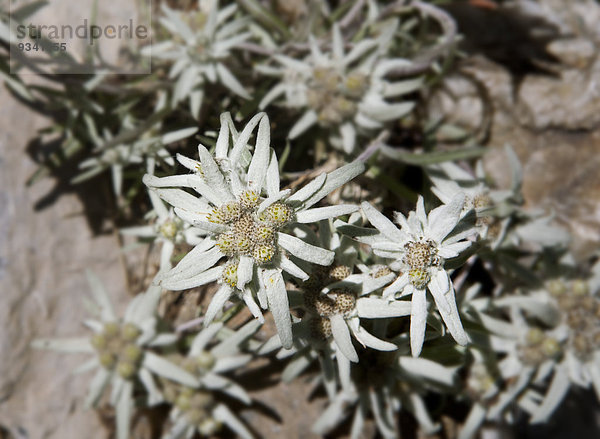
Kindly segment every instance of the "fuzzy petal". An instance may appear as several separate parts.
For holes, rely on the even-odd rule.
[[[422,346],[424,341],[427,316],[427,306],[425,290],[411,287],[412,291],[410,332],[411,350],[413,356],[417,357],[421,354]]]
[[[290,349],[292,345],[291,317],[290,316],[288,298],[284,280],[280,271],[276,269],[265,270],[264,277],[264,281],[269,307],[274,319],[282,345],[286,349]]]

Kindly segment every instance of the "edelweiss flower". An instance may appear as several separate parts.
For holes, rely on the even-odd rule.
[[[120,233],[124,235],[134,236],[141,238],[152,239],[152,241],[162,243],[160,259],[160,270],[163,270],[172,268],[171,259],[176,244],[184,242],[193,246],[199,244],[202,239],[201,235],[205,235],[204,231],[192,227],[175,215],[173,209],[168,209],[163,202],[153,191],[149,190],[148,194],[154,209],[146,215],[147,219],[157,218],[154,224],[143,226],[137,226],[120,229]]]
[[[92,273],[88,273],[95,314],[98,319],[90,319],[83,322],[96,333],[91,338],[51,339],[39,339],[32,342],[33,347],[66,352],[78,352],[95,354],[93,358],[82,365],[75,372],[80,373],[95,369],[98,370],[91,382],[89,392],[85,402],[87,407],[96,405],[106,387],[110,383],[112,388],[110,402],[115,409],[117,421],[117,439],[129,439],[130,418],[134,404],[134,387],[140,382],[148,393],[148,404],[153,405],[162,402],[162,396],[156,386],[154,375],[191,387],[197,387],[201,384],[196,377],[156,354],[150,349],[173,344],[177,339],[176,334],[158,333],[155,313],[162,288],[155,286],[150,287],[148,291],[135,297],[126,309],[123,319],[118,319],[114,311],[107,294],[99,280]]]
[[[200,1],[200,11],[188,11],[183,14],[170,8],[162,3],[161,8],[164,16],[160,18],[160,23],[174,35],[177,41],[165,41],[154,45],[141,53],[160,59],[173,62],[169,75],[172,78],[178,78],[173,92],[172,102],[174,106],[185,98],[189,98],[191,114],[197,119],[204,96],[204,80],[213,83],[218,81],[234,93],[249,100],[250,95],[223,62],[231,56],[231,50],[251,36],[249,32],[244,32],[248,20],[244,18],[229,20],[236,13],[237,5],[233,4],[219,10],[219,1],[207,2]]]
[[[324,220],[319,223],[319,237],[314,236],[311,242],[322,247],[328,248],[335,252],[334,262],[329,267],[315,267],[307,280],[300,285],[300,291],[292,291],[291,300],[292,307],[304,308],[305,313],[301,322],[295,325],[296,345],[299,350],[308,345],[318,349],[330,349],[343,355],[337,357],[340,367],[347,369],[349,361],[358,362],[359,358],[352,342],[352,335],[362,346],[385,351],[395,350],[397,346],[374,336],[361,325],[360,319],[380,319],[410,315],[410,303],[401,301],[391,303],[374,295],[366,296],[390,282],[394,275],[390,270],[382,270],[378,267],[374,273],[351,274],[357,261],[358,243],[335,232],[331,224],[331,220]],[[350,218],[351,223],[362,215],[355,213]]]
[[[412,295],[412,306],[410,331],[412,353],[417,357],[420,353],[424,339],[427,314],[426,290],[430,291],[437,307],[450,333],[459,344],[464,345],[468,342],[468,338],[462,327],[455,299],[454,288],[448,272],[444,267],[444,259],[456,257],[471,244],[462,238],[473,231],[468,231],[449,236],[459,222],[464,200],[464,194],[458,194],[450,202],[435,209],[426,216],[423,198],[419,196],[416,211],[409,214],[408,219],[399,213],[395,214],[396,222],[401,226],[400,230],[388,219],[367,202],[363,202],[361,206],[370,223],[379,230],[380,234],[370,240],[374,253],[382,257],[395,259],[390,268],[401,271],[402,275],[383,291],[383,297],[393,298],[397,292],[402,292],[401,296]]]
[[[255,316],[262,319],[262,315],[254,299],[255,295],[263,308],[269,308],[273,314],[282,343],[286,348],[292,345],[291,324],[286,290],[282,270],[302,280],[309,276],[295,263],[295,259],[326,266],[333,262],[334,252],[307,243],[293,234],[304,235],[302,224],[351,213],[357,210],[358,206],[344,205],[310,208],[325,196],[362,172],[365,165],[361,162],[354,162],[330,173],[321,175],[294,194],[287,190],[281,191],[277,158],[270,150],[269,118],[263,113],[255,116],[239,135],[231,130],[235,143],[229,152],[230,116],[223,115],[214,158],[203,145],[199,145],[200,163],[186,158],[189,167],[195,167],[196,174],[161,178],[146,175],[143,181],[163,199],[175,207],[175,213],[184,220],[208,232],[207,238],[180,261],[179,265],[158,279],[165,288],[176,290],[191,288],[218,280],[222,285],[214,297],[206,314],[206,322],[210,322],[233,293],[240,295]],[[259,125],[255,150],[246,165],[247,144],[253,129]],[[170,186],[191,187],[202,196],[198,198],[180,189],[165,189]],[[214,267],[224,256],[227,263]]]
[[[424,434],[431,435],[440,428],[430,417],[423,395],[427,389],[433,389],[439,392],[444,388],[454,385],[456,368],[447,367],[428,359],[411,357],[399,352],[383,352],[371,351],[366,359],[339,374],[342,387],[331,399],[330,403],[315,423],[312,429],[316,434],[323,435],[327,434],[352,414],[350,438],[357,439],[364,436],[365,422],[371,413],[374,419],[377,429],[383,438],[392,439],[400,437],[400,431],[397,421],[397,413],[402,410],[407,410],[415,417]]]
[[[395,20],[383,30],[377,40],[371,39],[363,39],[346,54],[344,39],[337,24],[333,24],[331,52],[322,52],[317,41],[311,37],[309,41],[311,53],[303,62],[280,54],[273,57],[283,67],[258,66],[256,69],[267,75],[283,78],[280,82],[265,95],[259,106],[261,110],[281,96],[285,95],[284,105],[291,108],[308,109],[291,129],[289,135],[290,139],[294,139],[316,123],[332,129],[339,137],[332,137],[332,143],[343,148],[344,152],[351,153],[355,149],[357,129],[370,130],[381,127],[384,122],[398,119],[412,110],[414,103],[410,102],[390,103],[387,99],[396,97],[419,88],[421,81],[388,82],[384,77],[388,72],[400,64],[405,65],[407,60],[393,59],[385,59],[383,55],[397,27]]]
[[[146,169],[153,168],[157,161],[163,162],[170,166],[176,165],[172,155],[167,149],[167,145],[189,137],[196,133],[197,128],[192,127],[174,131],[159,135],[160,123],[147,131],[137,139],[130,142],[116,142],[114,141],[127,135],[132,131],[139,127],[139,122],[133,120],[128,115],[122,123],[121,130],[117,135],[105,130],[100,138],[90,127],[90,133],[95,145],[94,152],[98,154],[83,161],[78,165],[82,172],[73,179],[71,183],[78,183],[88,180],[110,168],[112,176],[112,184],[115,195],[120,196],[122,191],[123,173],[127,167],[136,164],[144,164]]]
[[[562,357],[553,358],[552,364],[547,366],[541,379],[553,374],[547,391],[540,403],[531,410],[532,415],[531,423],[545,423],[564,398],[572,385],[586,389],[593,387],[600,401],[600,326],[597,321],[600,310],[600,300],[595,292],[591,292],[589,286],[597,281],[592,278],[589,282],[580,278],[567,283],[561,280],[553,280],[548,285],[548,291],[536,291],[529,297],[512,297],[504,299],[506,303],[518,306],[529,314],[538,317],[540,308],[548,305],[548,298],[559,319],[558,325],[550,332],[560,345],[555,349],[556,353],[563,353]]]
[[[469,211],[474,210],[477,217],[477,228],[479,236],[490,239],[494,249],[500,244],[510,220],[510,215],[521,201],[522,170],[518,159],[512,148],[506,146],[505,151],[510,163],[512,172],[512,182],[510,190],[504,190],[490,189],[485,182],[485,174],[481,160],[477,164],[474,176],[452,162],[447,162],[432,166],[428,170],[429,177],[434,185],[430,190],[444,203],[448,203],[459,193],[465,193],[465,202],[463,206],[462,215],[466,215]]]
[[[258,330],[260,326],[259,321],[252,321],[227,336],[218,343],[214,343],[216,334],[223,331],[223,323],[214,323],[199,332],[193,340],[187,356],[173,355],[168,359],[197,378],[201,384],[199,388],[187,386],[167,380],[161,380],[162,390],[166,400],[174,405],[169,415],[174,424],[166,438],[175,439],[183,437],[190,438],[197,432],[204,436],[212,436],[218,433],[223,423],[238,435],[245,439],[254,437],[250,432],[225,403],[218,400],[219,393],[223,393],[240,401],[248,406],[252,401],[243,388],[222,374],[244,367],[251,359],[251,355],[240,353],[239,345]]]

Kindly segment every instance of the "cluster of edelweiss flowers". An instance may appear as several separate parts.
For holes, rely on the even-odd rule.
[[[392,439],[400,435],[398,412],[408,411],[426,435],[440,431],[442,409],[432,410],[431,393],[468,411],[458,434],[461,439],[473,438],[485,422],[514,422],[517,409],[528,414],[531,423],[546,422],[572,388],[594,389],[600,401],[600,262],[575,263],[567,249],[569,236],[544,213],[525,210],[521,193],[523,173],[514,150],[504,146],[512,182],[509,189],[494,187],[479,160],[471,169],[472,148],[452,162],[426,147],[397,154],[410,158],[391,170],[416,166],[426,187],[410,182],[394,202],[358,181],[387,172],[379,154],[394,150],[384,143],[402,129],[399,120],[413,111],[415,95],[456,32],[450,17],[437,7],[422,1],[381,4],[375,0],[340,2],[337,12],[325,1],[305,19],[297,35],[285,36],[287,31],[260,1],[229,2],[221,8],[216,0],[202,0],[185,12],[161,4],[157,45],[141,49],[141,55],[153,57],[157,68],[150,87],[133,88],[118,107],[107,111],[93,99],[100,75],[83,84],[81,100],[69,116],[86,124],[84,139],[92,148],[74,182],[91,178],[109,169],[117,202],[138,200],[136,190],[126,199],[131,179],[148,191],[150,205],[143,224],[120,229],[120,234],[161,246],[158,268],[149,288],[132,300],[120,318],[99,280],[89,273],[92,318],[83,321],[91,336],[61,340],[39,339],[34,347],[91,354],[77,373],[94,371],[85,405],[107,404],[115,409],[117,439],[128,439],[135,408],[164,404],[169,413],[163,429],[165,439],[215,436],[225,427],[244,439],[253,437],[252,430],[231,403],[252,404],[240,372],[257,357],[286,360],[281,380],[289,381],[319,365],[312,384],[324,388],[328,400],[312,431],[323,436],[344,423],[353,439],[361,437],[370,418],[381,436]],[[207,307],[192,321],[173,329],[158,303],[172,291],[187,290],[217,284]],[[442,33],[424,67],[403,57],[415,23],[429,23],[433,17]],[[283,173],[288,153],[329,146],[330,159],[320,175],[307,172],[287,186],[295,173]],[[205,110],[221,115],[219,133],[187,124],[209,124]],[[271,128],[275,138],[289,141],[280,161],[271,142]],[[258,332],[265,320],[273,318],[277,333],[268,338]],[[235,330],[230,319],[246,306],[250,314]],[[70,124],[61,133],[71,142],[81,141]],[[202,142],[191,157],[187,142],[194,135]],[[151,117],[138,108],[153,101]],[[293,2],[272,2],[289,11]],[[399,198],[416,203],[413,212]],[[235,124],[249,116],[242,130]],[[167,129],[175,118],[177,129]]]
[[[143,180],[157,195],[175,208],[175,212],[181,219],[206,232],[207,236],[172,269],[161,274],[158,280],[164,288],[174,290],[186,289],[217,281],[221,284],[207,311],[206,322],[210,322],[232,296],[241,297],[256,318],[263,319],[259,306],[271,310],[283,347],[290,348],[293,342],[288,298],[283,273],[302,281],[308,280],[309,276],[302,267],[307,263],[328,266],[334,261],[335,252],[302,239],[306,225],[353,213],[359,210],[359,205],[312,206],[365,170],[362,161],[355,161],[327,174],[323,174],[296,192],[281,190],[277,158],[270,148],[269,121],[265,113],[253,117],[240,133],[235,132],[229,114],[222,115],[214,158],[203,145],[199,145],[199,161],[178,157],[193,173],[160,178],[148,175]],[[388,268],[398,274],[397,279],[383,290],[383,298],[390,302],[407,295],[411,295],[411,345],[414,356],[418,356],[424,339],[427,314],[426,289],[432,293],[437,307],[450,332],[459,344],[466,345],[468,338],[461,325],[451,280],[444,266],[445,259],[458,257],[470,244],[465,238],[476,232],[469,228],[451,236],[461,217],[465,195],[458,195],[447,204],[436,208],[426,216],[423,199],[419,198],[417,209],[406,218],[397,212],[396,217],[400,229],[368,203],[363,203],[360,208],[379,233],[358,240],[371,244],[375,255],[392,260]],[[324,295],[317,289],[306,293],[310,307],[329,319],[332,328],[344,325],[343,318],[353,312],[358,302],[353,293],[335,290]],[[350,360],[359,361],[347,336],[338,336],[338,346],[345,346]],[[258,129],[252,155],[243,161],[242,156],[249,154],[248,142],[256,125]],[[352,267],[345,266],[337,276],[342,281],[352,274]],[[195,198],[183,188],[191,188],[199,195]],[[386,304],[383,300],[380,307],[386,318]],[[225,263],[217,265],[224,257]]]

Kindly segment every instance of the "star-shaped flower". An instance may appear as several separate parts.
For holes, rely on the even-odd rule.
[[[190,245],[196,245],[201,242],[204,231],[192,227],[175,215],[172,208],[168,209],[163,202],[151,189],[148,194],[154,209],[145,216],[150,220],[155,219],[153,224],[142,226],[136,226],[120,229],[120,233],[124,235],[135,236],[142,239],[148,239],[162,244],[160,259],[160,270],[167,270],[172,268],[171,259],[176,244],[184,242]]]
[[[365,164],[356,161],[329,173],[324,173],[295,193],[280,189],[279,167],[276,156],[270,149],[269,118],[262,112],[250,120],[242,132],[238,135],[228,114],[223,115],[214,158],[202,144],[198,146],[200,161],[181,159],[196,173],[162,178],[146,175],[143,181],[164,200],[175,207],[175,213],[184,220],[208,232],[207,238],[182,259],[176,267],[158,279],[163,287],[174,290],[186,289],[216,281],[221,284],[206,313],[206,322],[210,322],[234,293],[242,298],[256,317],[263,319],[255,297],[263,308],[269,308],[273,315],[284,347],[291,347],[292,337],[288,298],[282,271],[303,280],[309,277],[293,260],[299,260],[325,266],[331,264],[335,255],[332,251],[310,244],[297,236],[304,236],[305,224],[354,212],[359,208],[353,205],[342,205],[312,208],[321,199],[362,172]],[[253,155],[249,154],[247,144],[254,128],[259,125]],[[172,186],[192,187],[201,197],[197,197]],[[229,149],[230,133],[234,140],[233,149]],[[226,264],[215,266],[222,258],[226,258]]]
[[[266,75],[281,78],[281,82],[275,85],[264,97],[260,103],[261,109],[283,96],[285,106],[292,108],[305,109],[304,113],[291,129],[289,135],[290,139],[296,138],[317,123],[331,130],[332,136],[330,140],[334,146],[339,147],[347,153],[351,153],[355,150],[357,135],[362,131],[367,131],[381,127],[385,122],[398,119],[410,112],[414,106],[413,102],[391,102],[394,98],[418,89],[421,85],[421,79],[392,82],[384,78],[395,66],[407,64],[405,59],[389,59],[384,56],[390,41],[397,27],[397,22],[390,22],[377,39],[364,38],[346,53],[344,38],[337,23],[333,25],[331,51],[322,51],[316,39],[311,36],[309,41],[310,55],[303,61],[283,55],[274,56],[274,60],[282,67],[257,66],[257,70]]]
[[[402,296],[412,295],[412,306],[410,332],[412,353],[417,357],[420,353],[424,339],[427,314],[426,290],[430,291],[437,307],[450,333],[459,344],[463,345],[468,342],[468,338],[462,327],[455,299],[454,288],[448,272],[444,267],[445,259],[456,257],[471,244],[462,238],[475,231],[469,230],[452,235],[460,219],[464,201],[464,194],[458,194],[448,203],[434,209],[426,216],[423,198],[419,197],[415,211],[411,212],[407,218],[399,213],[395,213],[395,220],[400,225],[400,229],[368,203],[363,201],[361,208],[371,223],[381,234],[369,240],[375,254],[382,257],[391,258],[395,260],[389,267],[402,273],[394,282],[383,291],[383,297],[392,298],[400,291]]]
[[[60,339],[38,339],[31,343],[33,347],[73,353],[77,352],[95,354],[92,358],[77,369],[76,373],[97,370],[91,381],[85,405],[89,407],[96,405],[107,387],[112,386],[109,403],[116,408],[117,439],[125,439],[129,437],[130,418],[136,401],[134,394],[135,387],[141,384],[148,394],[148,405],[154,405],[162,402],[163,398],[156,385],[156,377],[194,388],[201,386],[198,378],[162,357],[155,350],[174,343],[178,338],[176,334],[158,332],[156,312],[162,288],[152,285],[146,292],[135,297],[128,306],[122,319],[118,318],[100,281],[96,276],[88,272],[92,302],[89,304],[95,318],[84,322],[95,334],[91,337]]]
[[[191,113],[197,119],[204,97],[204,85],[206,81],[210,83],[220,82],[232,92],[248,100],[251,96],[226,65],[226,61],[231,57],[231,50],[251,36],[247,30],[248,18],[232,18],[237,10],[237,5],[232,4],[220,9],[218,0],[213,2],[200,2],[200,9],[196,11],[188,11],[184,14],[171,9],[163,3],[161,7],[162,11],[160,22],[173,36],[172,40],[159,42],[146,50],[141,50],[144,54],[158,59],[173,62],[168,76],[176,79],[172,100],[173,106],[184,99],[189,99]]]

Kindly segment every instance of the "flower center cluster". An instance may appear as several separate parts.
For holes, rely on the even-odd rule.
[[[326,340],[332,335],[330,317],[334,315],[341,315],[346,318],[351,316],[355,309],[356,305],[356,297],[354,293],[346,290],[333,290],[326,294],[322,294],[319,292],[305,292],[304,297],[304,304],[307,309],[313,316],[310,321],[310,334],[313,339],[320,340]]]
[[[91,340],[91,344],[95,349],[98,355],[100,363],[103,367],[109,370],[116,370],[119,375],[125,379],[131,379],[137,374],[143,355],[143,350],[135,343],[141,334],[141,330],[138,327],[131,323],[120,324],[115,322],[106,323],[102,332],[94,335]]]
[[[392,273],[392,271],[389,267],[385,266],[380,266],[375,268],[374,268],[372,272],[372,277],[376,279],[379,278],[386,276]]]
[[[408,273],[412,284],[419,289],[425,288],[431,277],[430,267],[440,265],[440,260],[437,254],[435,243],[430,240],[425,241],[411,241],[405,244],[405,253],[403,262],[410,267]]]
[[[271,261],[277,252],[277,231],[293,220],[293,208],[282,202],[275,202],[258,214],[258,206],[264,200],[257,191],[247,190],[239,196],[238,201],[230,202],[212,210],[208,217],[208,221],[227,226],[227,231],[217,234],[216,239],[216,246],[234,262],[238,256],[251,256],[257,264],[265,264]],[[227,267],[228,275],[222,279],[231,284],[232,279],[237,277],[237,263]]]
[[[212,435],[220,430],[221,424],[210,415],[215,403],[212,393],[205,390],[191,388],[164,378],[160,380],[165,399],[180,410],[188,423],[197,427],[201,434],[208,436]],[[203,375],[214,366],[216,359],[210,352],[204,351],[195,357],[185,357],[178,355],[171,356],[169,360],[183,369],[195,376],[199,377]]]
[[[329,317],[335,314],[340,314],[346,317],[350,315],[355,308],[356,298],[354,294],[348,291],[342,290],[335,290],[331,291],[327,294],[321,294],[321,290],[329,284],[343,280],[352,274],[351,267],[344,265],[336,265],[327,267],[316,266],[309,279],[301,284],[305,306],[312,315],[310,322],[310,335],[312,339],[321,340],[326,340],[332,335]]]
[[[471,397],[481,402],[480,400],[484,399],[493,387],[495,383],[494,377],[490,374],[484,364],[480,363],[474,363],[469,370],[469,374],[466,380],[467,390]]]
[[[553,337],[547,336],[540,328],[532,328],[527,332],[525,343],[520,348],[519,354],[522,361],[526,364],[534,366],[537,366],[549,359],[555,358],[561,351],[560,343]]]
[[[180,229],[182,225],[181,221],[175,218],[169,218],[162,223],[159,228],[159,233],[165,238],[171,240],[175,240]]]
[[[318,114],[320,121],[327,125],[333,125],[338,124],[344,120],[349,118],[355,114],[358,103],[364,94],[368,87],[368,79],[365,75],[358,73],[351,73],[344,79],[334,68],[315,68],[313,72],[313,77],[309,87],[307,97],[309,106],[313,108]]]
[[[559,281],[549,287],[550,291],[555,297],[559,308],[564,316],[564,320],[570,329],[569,342],[577,356],[584,361],[590,359],[594,352],[600,350],[600,300],[594,296],[590,294],[588,284],[582,280],[576,280],[568,287]]]

